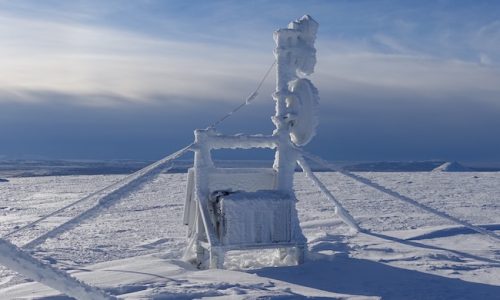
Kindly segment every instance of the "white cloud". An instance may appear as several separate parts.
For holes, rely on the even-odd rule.
[[[246,97],[242,89],[250,91],[272,59],[271,49],[265,54],[239,48],[195,42],[183,42],[154,38],[118,30],[74,24],[6,17],[0,17],[0,63],[2,70],[0,77],[0,89],[9,90],[49,90],[68,93],[110,93],[137,99],[144,98],[152,94],[157,94],[198,98],[217,98],[224,100]]]
[[[373,88],[382,89],[388,92],[392,91],[409,93],[407,99],[427,99],[448,98],[459,95],[468,97],[477,100],[499,101],[500,89],[500,70],[493,66],[487,66],[477,62],[468,62],[457,60],[443,59],[417,54],[389,54],[373,52],[368,46],[349,49],[345,46],[338,47],[338,44],[323,43],[318,50],[319,55],[316,78],[323,91],[333,91],[337,89],[346,90],[350,89],[357,93]],[[339,52],[335,48],[344,49]]]
[[[130,101],[148,101],[155,95],[195,100],[214,99],[228,101],[244,99],[261,77],[273,58],[271,51],[272,43],[268,44],[269,48],[258,51],[232,45],[191,41],[183,41],[153,37],[126,31],[65,21],[52,21],[0,15],[0,67],[0,90],[21,95],[23,91],[49,91],[64,94],[97,95],[110,95],[114,103],[119,99]],[[391,49],[392,53],[381,53],[369,39],[325,41],[320,35],[318,42],[318,67],[314,79],[323,94],[339,89],[364,89],[375,87],[379,89],[404,91],[429,98],[436,98],[459,94],[476,94],[478,99],[490,99],[492,94],[500,93],[500,70],[493,65],[485,65],[490,57],[485,53],[481,61],[476,63],[437,58],[430,55],[419,54],[394,37],[378,33],[373,39]],[[496,23],[480,31],[483,35],[495,29]],[[267,92],[272,89],[272,75],[266,86]],[[19,99],[23,97],[0,97],[0,101],[8,99]],[[105,97],[88,97],[104,101]],[[84,102],[85,97],[75,97]],[[31,95],[27,100],[36,101]]]
[[[390,52],[395,53],[414,53],[416,52],[412,50],[405,46],[400,42],[396,39],[390,36],[384,34],[378,33],[373,36],[374,41],[386,47]]]
[[[481,64],[486,65],[490,65],[492,64],[492,60],[491,59],[488,55],[484,53],[480,53],[479,56],[479,60]]]

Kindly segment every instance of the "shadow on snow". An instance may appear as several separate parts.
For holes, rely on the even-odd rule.
[[[476,283],[390,266],[385,264],[368,260],[343,257],[336,257],[332,259],[307,261],[304,265],[298,266],[274,268],[274,267],[250,271],[260,276],[327,291],[355,295],[380,296],[384,299],[498,299],[500,292],[500,286]]]

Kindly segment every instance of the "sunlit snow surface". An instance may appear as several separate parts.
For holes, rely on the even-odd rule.
[[[226,265],[230,270],[211,270],[199,271],[181,260],[185,239],[185,228],[182,223],[186,178],[185,174],[163,174],[124,195],[96,218],[89,219],[55,239],[49,240],[34,251],[36,257],[65,270],[87,283],[101,287],[121,298],[152,298],[163,299],[208,297],[247,298],[270,297],[294,299],[298,297],[339,298],[374,296],[388,299],[500,299],[500,244],[492,239],[472,233],[374,190],[335,173],[318,173],[319,176],[362,226],[373,233],[348,234],[348,229],[333,213],[332,205],[319,193],[301,173],[297,173],[295,186],[298,199],[299,218],[309,244],[309,254],[304,266],[269,267],[275,260],[274,252],[232,254],[228,257]],[[359,173],[370,179],[432,207],[473,223],[488,225],[490,230],[500,231],[500,173]],[[10,182],[0,183],[0,234],[5,234],[107,185],[122,177],[115,175],[103,176],[81,176],[9,178]],[[26,283],[23,278],[0,266],[0,299],[52,297],[59,294],[36,283]],[[95,203],[83,203],[71,210],[12,237],[11,241],[20,246],[55,226],[75,216]]]

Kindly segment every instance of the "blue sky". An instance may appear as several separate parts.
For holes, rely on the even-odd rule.
[[[272,31],[307,13],[313,16],[320,24],[317,43],[318,64],[311,78],[320,91],[321,103],[320,127],[317,136],[306,148],[330,160],[421,160],[434,159],[485,162],[500,162],[500,4],[496,1],[147,1],[0,1],[0,158],[30,157],[76,159],[107,159],[116,158],[155,159],[174,151],[192,140],[192,130],[205,126],[240,103],[253,89],[273,59]],[[257,100],[219,129],[223,132],[270,133],[273,127],[269,117],[273,112],[272,93],[274,82],[272,75],[266,82]]]

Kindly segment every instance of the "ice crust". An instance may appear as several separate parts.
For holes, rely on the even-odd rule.
[[[295,199],[276,191],[263,190],[255,192],[237,192],[221,197],[219,206],[221,211],[223,236],[222,243],[228,245],[257,243],[259,244],[288,243],[291,239],[291,231],[290,226],[291,210],[295,203]]]
[[[308,15],[306,15],[301,18],[290,23],[287,28],[275,31],[274,35],[274,39],[278,47],[276,51],[277,56],[280,56],[282,51],[286,51],[285,55],[288,64],[291,69],[292,73],[297,72],[302,75],[309,75],[313,73],[316,62],[316,50],[314,46],[316,35],[319,25],[313,18]]]

